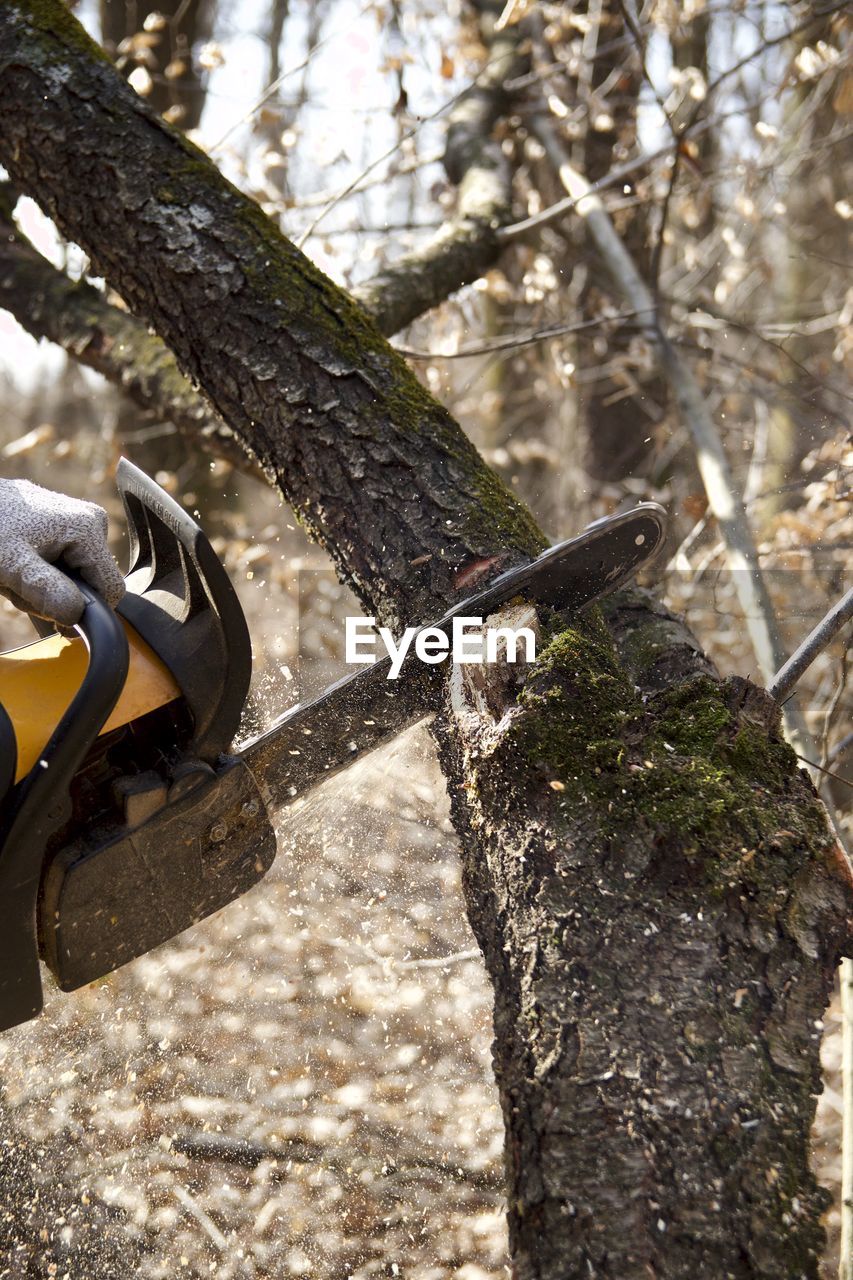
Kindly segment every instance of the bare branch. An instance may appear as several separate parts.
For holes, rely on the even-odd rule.
[[[477,343],[466,344],[452,352],[426,351],[395,345],[395,349],[408,359],[419,360],[459,359],[491,354],[519,348],[557,337],[607,325],[629,322],[636,317],[634,312],[605,315],[586,321],[548,326],[542,329],[517,332],[504,337]]]
[[[297,247],[301,249],[327,214],[345,198],[360,188],[368,175],[397,152],[404,143],[418,134],[425,124],[452,112],[444,158],[450,180],[460,183],[468,166],[478,157],[483,140],[482,123],[491,115],[486,134],[490,131],[503,106],[505,82],[512,78],[512,68],[518,57],[517,44],[511,33],[505,33],[499,38],[486,37],[491,55],[482,69],[470,84],[428,114],[419,118],[417,123],[399,137],[394,144],[367,165],[360,174],[334,196],[296,240]],[[494,97],[496,89],[502,94],[500,100]],[[455,119],[457,138],[453,137]]]
[[[523,71],[527,61],[520,51],[521,29],[514,25],[495,35],[493,15],[484,12],[479,20],[487,51],[487,63],[474,85],[456,104],[450,113],[444,164],[448,177],[459,186],[458,212],[425,247],[405,255],[353,290],[353,296],[367,309],[387,336],[397,332],[457,290],[483,274],[497,260],[502,248],[496,233],[511,218],[512,170],[499,142],[491,136],[497,120],[505,113],[509,100],[505,83]]]
[[[804,674],[820,654],[853,616],[853,586],[846,594],[824,617],[810,633],[787,662],[782,667],[767,686],[768,691],[777,701],[782,702],[794,689]]]
[[[308,54],[300,63],[288,68],[271,82],[243,116],[233,123],[209,150],[211,154],[220,149],[229,138],[244,124],[248,123],[289,77],[306,68],[319,50],[330,42],[351,31],[357,23],[372,7],[372,0],[368,0],[354,17],[352,21],[343,27],[335,28],[325,37],[312,46]]]
[[[614,169],[598,182],[590,185],[587,194],[597,194],[668,155],[672,155],[674,167],[672,178],[677,170],[678,146],[688,136],[694,137],[712,126],[713,120],[702,118],[708,103],[721,85],[772,47],[783,43],[828,16],[847,8],[846,4],[836,4],[821,9],[780,36],[767,40],[717,77],[709,86],[704,98],[698,102],[692,114],[678,136],[654,151],[640,156]],[[520,222],[501,229],[499,238],[506,241],[527,235],[530,231],[557,221],[566,213],[574,210],[578,203],[578,197],[570,196]]]
[[[556,202],[540,212],[518,222],[502,228],[497,232],[497,238],[503,242],[509,242],[526,236],[532,231],[561,220],[564,214],[576,210],[583,196],[571,196]],[[670,142],[652,152],[644,153],[630,161],[613,169],[600,180],[589,185],[585,195],[596,195],[616,185],[637,172],[650,166],[658,160],[671,154],[674,144]],[[532,128],[539,117],[534,117],[531,121]]]
[[[766,680],[770,680],[786,657],[743,504],[738,494],[726,455],[703,394],[688,366],[684,363],[663,328],[653,296],[616,231],[604,205],[585,178],[571,165],[567,154],[550,121],[539,115],[531,120],[531,127],[544,148],[582,219],[616,286],[628,303],[645,318],[647,335],[657,350],[661,368],[671,387],[683,420],[693,439],[697,462],[710,506],[720,529],[757,660]],[[808,746],[803,725],[798,722],[789,725],[803,745]]]
[[[351,1150],[342,1150],[339,1146],[298,1138],[289,1138],[279,1145],[266,1144],[228,1135],[203,1131],[191,1131],[175,1135],[170,1140],[170,1149],[191,1159],[217,1161],[246,1168],[256,1168],[263,1163],[273,1165],[279,1177],[287,1175],[291,1163],[310,1163],[349,1177],[353,1176],[355,1161]],[[406,1154],[405,1167],[383,1158],[381,1172],[385,1177],[417,1171],[432,1172],[459,1182],[469,1184],[481,1190],[493,1192],[501,1189],[502,1179],[498,1170],[468,1168],[420,1153]],[[480,951],[472,951],[469,955],[479,957]],[[369,1157],[363,1163],[370,1164]]]
[[[410,160],[401,162],[394,172],[396,178],[410,174],[428,165],[441,162],[445,153],[444,148],[420,154]],[[313,208],[320,208],[337,199],[339,192],[326,190],[302,197],[289,204],[288,209],[298,211]],[[363,177],[352,190],[350,194],[360,194],[364,191],[388,183],[388,174],[383,173],[368,177]]]
[[[122,389],[141,407],[169,421],[197,447],[259,477],[262,473],[235,435],[182,374],[170,349],[139,320],[109,303],[102,293],[84,281],[74,282],[44,259],[13,223],[9,207],[0,194],[0,308],[7,309],[34,338],[54,341],[82,364],[100,373],[112,384]]]

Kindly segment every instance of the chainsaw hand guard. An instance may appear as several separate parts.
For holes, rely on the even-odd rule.
[[[193,736],[186,752],[212,764],[230,747],[238,727],[249,687],[252,663],[250,638],[240,603],[224,568],[200,527],[151,478],[124,458],[117,468],[117,484],[127,515],[131,560],[126,582],[127,593],[117,610],[162,660],[180,688],[193,719]]]

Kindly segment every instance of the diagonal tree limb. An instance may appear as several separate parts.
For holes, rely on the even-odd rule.
[[[9,205],[0,189],[0,308],[7,309],[34,338],[54,341],[78,361],[126,392],[139,406],[169,421],[188,439],[206,451],[260,477],[261,471],[239,440],[179,370],[175,358],[164,343],[136,318],[109,303],[101,292],[84,281],[74,282],[40,255],[13,222]]]
[[[101,374],[108,382],[126,392],[139,407],[173,423],[180,433],[205,452],[231,463],[242,471],[262,479],[263,472],[227,425],[181,372],[171,351],[143,322],[108,301],[103,293],[83,280],[75,282],[45,259],[16,225],[0,185],[0,308],[8,311],[33,338],[53,341],[81,364]],[[376,278],[360,287],[373,295],[363,301],[386,336],[400,328],[400,307],[406,307],[405,324],[443,300],[466,282],[464,263],[471,267],[471,279],[486,269],[485,236],[457,237],[458,223],[455,219],[425,251],[389,268],[391,279],[387,294]],[[400,349],[407,358],[427,358],[427,354]]]
[[[139,406],[171,421],[181,433],[208,452],[260,477],[261,469],[227,425],[181,373],[170,349],[139,320],[109,303],[100,292],[84,282],[74,283],[41,257],[12,222],[11,210],[0,201],[0,302],[35,338],[48,338],[127,393]],[[424,248],[403,257],[358,286],[352,293],[388,337],[489,269],[503,249],[494,232],[510,219],[512,179],[509,163],[491,132],[509,102],[503,84],[523,72],[527,61],[519,49],[519,27],[512,27],[501,36],[493,34],[494,14],[487,10],[481,14],[481,27],[488,54],[486,71],[451,113],[444,157],[445,169],[460,188],[457,213]]]
[[[127,392],[138,405],[167,419],[204,450],[260,477],[261,469],[226,424],[182,374],[170,349],[139,320],[109,303],[100,292],[84,282],[74,283],[41,257],[12,222],[11,211],[0,198],[0,301],[33,336],[52,340],[81,362]],[[426,247],[404,257],[360,285],[353,294],[389,337],[491,267],[502,250],[494,232],[511,218],[512,169],[492,133],[509,100],[503,84],[523,71],[527,61],[519,49],[519,28],[512,28],[502,36],[493,35],[494,14],[484,11],[480,23],[488,53],[486,71],[451,113],[444,157],[445,169],[459,187],[458,211]]]
[[[801,678],[823,650],[853,617],[853,587],[842,597],[825,615],[798,647],[796,651],[768,685],[768,693],[780,703],[791,694]]]
[[[102,292],[83,280],[75,282],[45,259],[14,223],[9,184],[0,184],[0,309],[7,310],[32,337],[54,342],[81,364],[101,374],[108,382],[124,391],[141,408],[171,422],[186,439],[210,455],[227,461],[242,471],[263,480],[262,470],[235,434],[182,373],[172,352],[156,334],[130,313],[110,303]],[[463,261],[471,265],[473,279],[489,266],[485,256],[485,236],[455,237],[455,219],[442,248],[437,241],[405,266],[400,263],[389,269],[392,277],[388,293],[371,282],[361,287],[371,292],[370,304],[381,331],[388,334],[398,329],[401,305],[407,309],[405,324],[465,283]],[[430,271],[434,255],[436,271]]]
[[[511,166],[491,132],[510,101],[503,85],[524,70],[527,58],[520,51],[519,27],[512,27],[501,36],[493,35],[494,13],[483,11],[480,22],[488,57],[485,71],[451,113],[444,157],[445,169],[460,188],[457,213],[425,247],[394,262],[352,292],[387,337],[395,333],[488,269],[503,250],[494,233],[510,219],[512,184]],[[170,349],[133,316],[111,305],[100,292],[83,282],[74,283],[44,260],[14,225],[8,203],[0,200],[0,302],[33,336],[53,340],[75,358],[127,392],[139,406],[171,421],[181,433],[207,451],[260,478],[261,469],[229,428],[179,370]]]
[[[333,553],[342,576],[384,621],[397,625],[430,616],[472,585],[478,573],[525,560],[546,543],[531,516],[487,467],[445,408],[437,404],[359,306],[333,284],[272,225],[255,203],[224,180],[207,156],[170,128],[116,74],[104,55],[60,4],[15,2],[0,9],[0,108],[5,114],[0,153],[13,181],[36,197],[66,237],[76,242],[137,315],[150,322],[238,437],[247,443],[307,529]],[[43,76],[59,77],[51,94],[44,93]]]

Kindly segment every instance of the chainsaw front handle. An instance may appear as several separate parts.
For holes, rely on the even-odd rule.
[[[36,1016],[43,1004],[39,963],[37,904],[45,851],[49,838],[71,815],[70,784],[119,698],[128,673],[129,649],[125,631],[117,615],[77,573],[62,566],[86,600],[83,615],[74,628],[86,645],[90,659],[84,679],[33,768],[5,798],[0,813],[0,1025],[0,1032]]]
[[[82,684],[52,736],[39,763],[43,767],[56,768],[57,755],[63,762],[73,756],[77,761],[70,776],[74,774],[115,706],[127,678],[129,662],[129,645],[123,625],[116,613],[76,571],[64,569],[83,596],[86,607],[74,629],[86,645],[89,657],[88,667]]]

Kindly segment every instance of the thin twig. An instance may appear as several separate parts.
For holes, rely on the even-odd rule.
[[[174,1196],[191,1216],[200,1224],[216,1248],[221,1252],[227,1249],[228,1243],[226,1238],[207,1213],[180,1184],[175,1184],[172,1189]]]
[[[482,960],[482,954],[479,948],[475,948],[446,954],[441,956],[399,961],[395,961],[395,968],[406,970],[433,969],[443,969],[455,963],[459,963],[471,960]]]
[[[667,565],[667,570],[675,569],[680,572],[691,572],[694,568],[687,557],[694,545],[705,531],[708,525],[708,513],[706,512],[695,524],[671,557]]]
[[[361,18],[373,8],[373,0],[368,0],[355,16],[351,22],[340,28],[333,30],[313,46],[303,61],[287,69],[268,86],[243,116],[227,129],[223,135],[207,150],[210,156],[216,151],[244,124],[248,123],[256,113],[276,92],[287,78],[306,68],[319,50],[332,41],[347,33],[359,22]]]
[[[566,213],[574,211],[578,206],[583,196],[570,196],[554,203],[538,213],[511,225],[499,229],[496,233],[498,240],[509,242],[526,235],[532,230],[548,225],[561,219]],[[620,182],[625,178],[667,156],[673,151],[673,144],[669,143],[651,152],[643,153],[635,159],[613,169],[597,182],[588,185],[587,195],[597,195]]]
[[[504,54],[485,63],[476,77],[460,91],[433,111],[419,118],[416,124],[397,138],[393,145],[366,166],[359,175],[339,191],[319,213],[296,241],[297,247],[301,249],[327,215],[344,199],[355,191],[372,171],[395,154],[403,144],[418,134],[425,124],[432,122],[442,116],[473,90],[489,73],[495,64],[504,61]]]
[[[496,37],[484,13],[479,23],[486,52],[478,86],[465,94],[448,114],[446,140],[442,159],[445,173],[457,190],[456,211],[425,243],[390,262],[353,288],[352,295],[369,313],[386,336],[391,336],[446,299],[453,292],[485,274],[496,263],[502,248],[495,238],[495,228],[511,221],[514,166],[495,133],[496,122],[507,119],[513,102],[504,87],[508,75],[528,61],[518,26]]]
[[[531,121],[532,130],[542,144],[572,200],[619,291],[636,312],[646,318],[646,333],[658,352],[661,369],[670,384],[684,422],[693,440],[697,461],[709,503],[727,547],[729,568],[734,570],[735,581],[760,669],[768,680],[785,658],[776,620],[761,571],[746,513],[739,498],[722,442],[711,417],[706,397],[661,325],[655,299],[640,274],[593,186],[572,166],[551,122],[539,115]],[[809,750],[804,734],[799,734],[803,745]]]
[[[406,176],[431,164],[440,163],[444,155],[444,147],[418,156],[409,161],[404,161],[394,173],[395,178]],[[333,191],[325,191],[308,195],[286,206],[288,212],[297,212],[312,208],[321,208],[337,198],[337,193]],[[359,183],[354,189],[353,194],[358,194],[375,186],[387,182],[387,175],[383,174]]]
[[[853,783],[844,778],[840,775],[828,769],[809,757],[804,755],[799,752],[794,752],[798,759],[810,766],[811,769],[815,770],[823,776],[833,779],[840,782],[844,785],[853,789]],[[827,802],[826,797],[823,797],[826,804]]]
[[[820,390],[828,385],[825,377],[818,377],[804,364],[793,356],[781,343],[776,341],[758,327],[760,322],[751,323],[730,316],[704,299],[701,305],[689,305],[675,295],[661,294],[662,299],[671,305],[689,307],[685,323],[695,329],[706,330],[728,326],[749,334],[759,342],[767,346],[794,366],[807,377],[812,385]],[[829,386],[833,393],[853,401],[853,395],[842,388],[829,383]],[[741,367],[750,367],[745,364]]]
[[[681,136],[685,137],[692,129],[704,110],[706,105],[720,86],[770,49],[788,42],[793,37],[805,31],[835,13],[847,10],[849,6],[849,0],[841,0],[841,2],[815,11],[807,18],[775,37],[765,39],[760,45],[717,76],[708,86],[705,96],[697,102],[693,109]]]
[[[536,330],[525,331],[478,343],[466,344],[451,352],[429,351],[399,346],[394,348],[408,359],[419,360],[429,360],[469,358],[522,347],[553,338],[594,328],[610,323],[626,322],[636,318],[637,312],[626,312],[613,315],[606,315],[585,321],[555,325]]]
[[[783,43],[823,18],[847,8],[847,3],[841,3],[819,11],[800,24],[791,28],[781,36],[768,40],[719,76],[709,86],[705,96],[696,106],[686,124],[677,137],[661,147],[619,167],[599,181],[589,186],[588,194],[597,194],[632,173],[672,153],[677,166],[678,148],[688,135],[692,137],[710,127],[716,122],[712,119],[701,120],[701,116],[711,98],[720,85],[771,47]],[[503,228],[498,233],[500,239],[510,240],[526,234],[532,229],[552,223],[577,206],[579,199],[570,197],[555,204],[517,224]],[[731,114],[743,115],[751,108],[749,103]]]
[[[767,692],[778,702],[783,702],[796,686],[805,672],[844,626],[853,616],[853,586],[845,595],[824,617],[810,633],[787,662],[781,668],[767,686]]]

